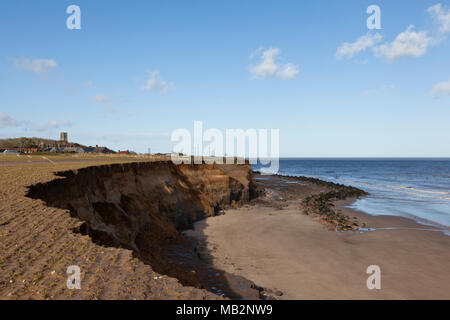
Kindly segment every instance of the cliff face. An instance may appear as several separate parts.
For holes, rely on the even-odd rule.
[[[253,179],[252,171],[249,165],[175,165],[171,162],[144,162],[140,163],[116,164],[84,168],[77,171],[68,171],[56,173],[62,178],[42,184],[30,186],[28,197],[42,199],[49,206],[68,209],[73,217],[77,217],[82,221],[76,231],[88,235],[95,241],[103,245],[124,247],[131,250],[145,262],[150,264],[156,271],[177,277],[180,281],[190,285],[201,286],[195,276],[186,274],[168,263],[161,253],[161,246],[183,242],[183,238],[179,232],[190,227],[193,222],[215,214],[227,206],[240,206],[256,195],[256,186]]]

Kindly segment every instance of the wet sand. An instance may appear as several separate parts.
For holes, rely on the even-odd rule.
[[[280,290],[283,294],[279,299],[450,299],[450,237],[445,235],[436,228],[422,225],[408,219],[394,216],[372,216],[344,207],[353,200],[339,201],[337,205],[343,213],[356,218],[359,223],[365,223],[368,228],[395,228],[363,232],[342,232],[330,231],[314,217],[303,214],[299,206],[302,199],[312,192],[320,192],[321,187],[303,184],[297,184],[279,177],[259,177],[258,182],[269,191],[270,197],[261,199],[253,205],[247,205],[242,208],[226,210],[226,214],[197,222],[194,229],[184,233],[188,238],[205,246],[210,256],[208,262],[217,269],[246,278],[263,287],[274,290]],[[369,290],[365,284],[369,275],[365,272],[369,265],[378,265],[381,270],[381,290]]]

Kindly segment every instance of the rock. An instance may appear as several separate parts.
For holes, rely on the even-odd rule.
[[[265,289],[261,287],[256,285],[257,284],[253,283],[250,285],[250,288],[254,289],[261,292],[262,291]]]
[[[276,296],[282,296],[283,294],[283,292],[279,290],[275,290],[274,293]]]
[[[279,300],[269,288],[267,291],[261,291],[260,294],[260,298],[264,300]]]
[[[78,222],[72,229],[72,230],[74,233],[78,233],[83,235],[87,235],[88,231],[88,227],[86,222],[84,221],[80,221],[82,222]]]

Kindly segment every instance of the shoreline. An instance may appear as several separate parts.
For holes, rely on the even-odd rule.
[[[392,217],[393,221],[396,218],[401,218],[400,220],[404,219],[412,221],[418,230],[423,229],[423,230],[433,228],[447,236],[450,236],[450,226],[446,226],[434,221],[412,215],[411,216],[393,215],[382,215],[372,214],[368,212],[354,208],[347,207],[359,200],[358,197],[348,197],[344,200],[333,201],[341,210],[346,209],[350,209],[355,212],[372,217]],[[283,174],[275,174],[274,176],[282,178],[290,178],[311,179],[337,185],[350,186],[350,187],[360,189],[351,185],[346,185],[335,182],[324,180],[321,178],[314,176],[302,176]],[[370,192],[368,192],[362,189],[367,194],[360,197],[370,196]],[[256,175],[261,175],[260,171],[253,170]],[[402,225],[409,225],[405,222],[401,222]],[[388,226],[383,228],[389,228]]]
[[[444,226],[432,221],[426,220],[422,223],[412,217],[401,216],[397,215],[379,215],[371,214],[367,212],[350,207],[348,207],[359,199],[354,198],[350,198],[345,200],[340,200],[335,202],[336,206],[345,212],[347,210],[354,215],[362,217],[373,225],[374,230],[364,231],[367,232],[371,232],[379,230],[392,230],[405,229],[421,231],[428,231],[439,232],[446,236],[450,236],[450,227]],[[378,224],[380,226],[374,226]]]
[[[185,231],[184,235],[192,241],[201,242],[210,253],[209,263],[217,269],[243,277],[273,292],[279,291],[284,293],[274,299],[450,299],[450,293],[448,289],[450,262],[450,238],[433,227],[421,225],[411,219],[395,216],[375,216],[346,207],[353,202],[354,198],[336,201],[336,209],[370,228],[375,228],[375,231],[331,231],[325,226],[321,224],[317,216],[305,215],[299,208],[300,201],[311,192],[321,192],[321,186],[295,184],[280,176],[262,176],[256,181],[266,189],[271,189],[269,199],[264,198],[242,208],[226,210],[226,214],[205,219],[194,224],[194,229]],[[366,268],[371,265],[380,265],[382,277],[382,290],[369,290],[366,286],[367,277]],[[301,196],[296,198],[295,193]]]

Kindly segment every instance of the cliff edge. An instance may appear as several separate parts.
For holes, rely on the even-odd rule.
[[[169,161],[162,162],[141,162],[95,166],[72,170],[57,172],[58,178],[45,183],[38,183],[29,187],[27,197],[43,200],[47,206],[69,210],[71,216],[81,221],[72,231],[91,236],[92,241],[103,246],[123,248],[132,250],[134,255],[157,272],[176,278],[184,285],[200,288],[209,288],[194,269],[197,262],[191,263],[188,268],[170,262],[164,254],[164,248],[168,246],[189,246],[180,232],[192,227],[193,222],[216,214],[228,207],[238,207],[256,197],[256,185],[251,167],[247,165],[176,165]]]

